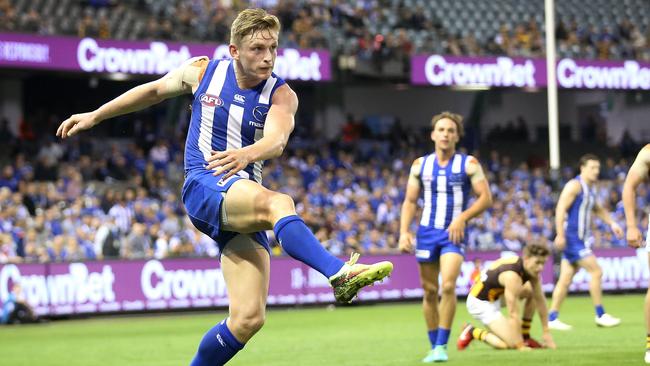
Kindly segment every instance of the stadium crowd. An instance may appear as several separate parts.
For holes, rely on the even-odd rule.
[[[492,5],[504,7],[502,12],[492,8],[484,9],[471,2],[459,7],[447,1],[437,3],[408,0],[319,1],[315,0],[184,1],[174,0],[90,0],[81,2],[41,0],[0,0],[0,30],[56,35],[121,39],[148,39],[228,43],[230,24],[239,10],[251,6],[265,7],[280,17],[285,33],[281,47],[328,48],[337,56],[354,57],[360,60],[392,60],[407,61],[411,55],[421,53],[437,53],[468,56],[497,55],[543,57],[543,10],[539,4],[518,4],[507,1]],[[559,13],[556,34],[560,56],[588,59],[625,59],[650,60],[650,29],[647,25],[647,18],[635,18],[636,24],[629,18],[638,16],[637,3],[622,5],[621,13],[605,14],[600,18],[586,17],[587,0],[583,6],[575,6],[567,16],[564,9],[557,8]],[[495,16],[497,27],[488,26],[484,18],[485,14]]]
[[[183,180],[182,138],[153,140],[148,144],[113,144],[94,153],[89,139],[74,139],[65,143],[52,140],[42,143],[25,143],[5,128],[0,128],[0,140],[12,149],[2,154],[9,157],[0,170],[0,262],[33,262],[87,260],[118,257],[131,258],[157,258],[219,255],[215,243],[192,226],[184,211],[179,195]],[[270,162],[265,168],[264,182],[267,187],[293,196],[299,213],[330,252],[343,256],[353,251],[365,253],[397,253],[400,210],[410,164],[416,158],[430,149],[430,145],[367,138],[365,132],[345,125],[339,142],[314,148],[286,150],[284,158]],[[495,200],[494,206],[485,214],[468,224],[468,250],[517,250],[534,236],[553,240],[554,206],[559,187],[575,175],[572,169],[565,169],[558,181],[552,183],[542,167],[530,167],[525,162],[514,164],[512,157],[493,151],[486,157],[473,152],[484,164]],[[613,212],[618,223],[624,223],[620,192],[628,163],[624,160],[617,162],[610,158],[604,161],[598,201]],[[614,239],[605,224],[595,219],[593,247],[625,246],[624,240]],[[643,186],[637,207],[646,207],[650,199],[650,191]],[[282,250],[270,233],[273,255],[282,255]],[[647,216],[643,214],[642,226],[647,227]],[[31,153],[28,147],[41,146]]]

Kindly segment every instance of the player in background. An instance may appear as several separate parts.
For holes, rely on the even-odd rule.
[[[447,111],[433,116],[431,138],[435,145],[434,153],[426,155],[415,160],[411,167],[404,200],[401,211],[399,247],[403,252],[415,252],[419,267],[420,279],[424,290],[423,311],[428,333],[431,349],[422,361],[426,363],[448,361],[447,344],[456,308],[456,283],[464,257],[464,250],[463,246],[467,221],[480,214],[492,204],[492,198],[488,182],[477,159],[471,156],[456,153],[456,145],[463,136],[462,116]],[[424,207],[415,238],[410,230],[417,208],[417,201],[422,190],[424,198]],[[477,196],[476,200],[468,209],[469,192],[471,187]],[[442,290],[440,304],[438,298],[440,285]],[[440,274],[442,278],[442,284],[438,283]]]
[[[385,277],[392,271],[392,263],[386,262],[370,265],[355,264],[358,254],[346,263],[328,253],[296,213],[293,200],[287,195],[268,190],[261,185],[262,161],[281,156],[293,129],[298,100],[296,94],[284,81],[272,72],[276,58],[280,25],[278,18],[261,9],[246,9],[238,14],[231,27],[230,53],[233,60],[210,60],[206,57],[193,58],[160,79],[136,87],[91,112],[73,115],[62,123],[57,131],[58,137],[67,138],[110,118],[142,109],[181,94],[193,94],[192,113],[185,149],[185,180],[182,195],[187,212],[194,225],[217,242],[222,253],[221,264],[229,298],[229,316],[205,333],[191,366],[215,366],[227,363],[263,325],[269,284],[270,259],[268,241],[264,230],[272,230],[287,253],[328,277],[338,301],[349,302],[361,288]]]
[[[647,182],[650,169],[650,144],[647,144],[638,154],[629,171],[624,182],[622,198],[624,206],[626,221],[626,237],[629,247],[638,248],[644,244],[642,234],[638,227],[636,205],[636,188],[643,182]],[[650,283],[645,298],[644,310],[647,334],[646,343],[645,363],[650,364]],[[648,262],[650,266],[650,246],[647,241],[647,236],[645,246],[648,253]]]
[[[549,318],[549,328],[557,330],[569,330],[573,327],[559,320],[560,307],[567,295],[568,289],[576,272],[583,267],[590,275],[590,285],[589,290],[596,313],[595,321],[598,326],[605,327],[611,327],[619,325],[621,320],[606,313],[602,303],[602,290],[601,286],[602,270],[590,248],[589,244],[593,213],[610,226],[611,230],[619,238],[623,236],[623,232],[620,226],[611,218],[610,213],[597,203],[595,189],[600,171],[600,163],[598,157],[591,154],[587,154],[580,158],[580,175],[566,183],[560,195],[556,208],[555,223],[556,227],[555,248],[563,252],[559,278],[553,292]]]
[[[484,324],[488,329],[475,328],[470,324],[465,325],[459,337],[457,344],[459,350],[464,350],[475,339],[484,342],[497,349],[518,349],[523,350],[542,347],[530,337],[530,325],[536,308],[541,320],[545,345],[550,348],[556,348],[555,344],[548,327],[548,311],[546,305],[546,301],[541,284],[541,273],[550,252],[546,246],[539,244],[529,244],[524,247],[522,257],[514,256],[502,258],[494,262],[481,274],[481,278],[472,287],[467,299],[466,305],[470,315]],[[508,315],[506,318],[501,312],[501,301],[504,297]],[[522,318],[520,317],[519,298],[526,299]]]

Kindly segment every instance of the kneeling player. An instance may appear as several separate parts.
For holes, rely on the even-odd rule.
[[[484,342],[497,349],[527,349],[541,346],[530,338],[530,323],[536,307],[542,323],[544,344],[551,349],[556,347],[548,327],[548,312],[545,299],[541,286],[541,273],[550,251],[546,246],[538,244],[531,244],[524,247],[523,257],[514,256],[500,259],[496,261],[482,274],[480,279],[473,285],[467,299],[466,305],[470,314],[487,326],[487,330],[466,325],[461,333],[457,345],[459,350],[465,349],[473,339],[477,339]],[[523,322],[520,317],[518,299],[526,298],[526,305],[524,309]],[[509,315],[505,317],[501,312],[501,295],[503,295]]]

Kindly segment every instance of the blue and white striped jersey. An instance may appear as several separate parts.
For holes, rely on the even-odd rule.
[[[581,193],[577,195],[571,206],[569,207],[566,225],[566,235],[572,237],[576,237],[584,241],[590,234],[591,216],[596,199],[596,194],[595,190],[591,188],[578,176],[575,178],[581,185],[582,189]]]
[[[232,60],[211,60],[195,93],[192,105],[192,113],[185,148],[185,170],[186,174],[193,170],[204,169],[207,164],[207,158],[211,156],[211,151],[222,151],[244,147],[252,144],[262,138],[266,117],[270,108],[273,95],[277,89],[286,82],[273,73],[269,79],[263,81],[252,89],[240,89],[237,83]],[[237,174],[241,177],[261,183],[263,162],[259,161],[251,164]]]
[[[423,157],[420,174],[420,181],[423,189],[424,201],[424,206],[422,215],[420,225],[436,229],[446,229],[454,218],[456,218],[467,206],[471,184],[466,172],[467,155],[461,154],[455,154],[445,167],[440,166],[435,154],[431,154]]]

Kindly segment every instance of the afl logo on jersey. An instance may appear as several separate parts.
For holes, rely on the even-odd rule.
[[[464,183],[464,179],[463,174],[456,174],[452,173],[449,180],[451,185],[461,185]]]
[[[218,96],[207,94],[204,93],[199,96],[201,104],[207,107],[219,107],[224,105],[223,100]]]
[[[268,113],[270,107],[266,106],[258,105],[253,109],[252,113],[255,120],[259,122],[264,122]]]

